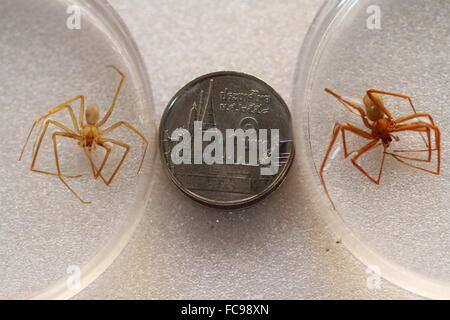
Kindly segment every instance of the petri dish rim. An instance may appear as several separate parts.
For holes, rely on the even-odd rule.
[[[311,196],[317,199],[317,208],[329,228],[340,238],[342,242],[354,256],[369,268],[374,265],[383,270],[381,277],[413,293],[426,297],[436,299],[450,299],[450,283],[439,281],[409,270],[381,255],[359,238],[336,212],[327,196],[323,193],[319,175],[314,163],[312,147],[310,141],[308,102],[308,92],[312,86],[312,79],[331,28],[336,19],[342,19],[359,0],[337,0],[333,1],[325,1],[313,21],[303,42],[299,55],[294,78],[293,99],[294,107],[293,116],[302,124],[300,130],[295,131],[296,149],[304,152],[297,152],[297,159],[309,174],[305,177],[312,193]]]
[[[145,162],[139,175],[136,190],[136,201],[131,208],[126,218],[117,229],[116,235],[107,241],[105,245],[99,249],[94,256],[80,267],[81,278],[78,286],[67,286],[70,275],[55,282],[49,286],[32,293],[24,298],[33,299],[69,299],[80,292],[95,280],[107,269],[123,250],[143,216],[153,183],[153,164],[155,160],[157,147],[155,143],[156,129],[150,83],[144,62],[132,37],[125,24],[109,3],[99,0],[94,0],[87,2],[80,0],[65,0],[80,7],[82,11],[95,26],[109,38],[111,42],[124,58],[124,62],[134,75],[135,86],[148,114],[144,125],[149,129],[150,137]]]

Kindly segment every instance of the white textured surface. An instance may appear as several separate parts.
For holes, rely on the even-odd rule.
[[[33,122],[52,108],[80,94],[86,95],[86,105],[98,104],[102,116],[110,105],[119,77],[115,70],[104,68],[104,64],[115,64],[128,75],[127,63],[112,46],[112,42],[87,19],[83,19],[81,31],[66,29],[67,5],[64,1],[42,0],[37,1],[19,0],[2,0],[0,4],[1,82],[0,88],[1,124],[0,129],[2,153],[0,171],[0,197],[1,201],[0,242],[0,298],[11,298],[27,296],[67,276],[67,269],[69,265],[81,266],[93,257],[104,244],[115,235],[118,229],[130,213],[128,209],[135,199],[136,173],[142,152],[141,142],[125,130],[119,129],[109,136],[132,144],[132,150],[122,169],[109,187],[92,179],[91,170],[88,160],[73,140],[58,139],[63,174],[84,174],[79,178],[66,181],[85,199],[94,202],[89,206],[81,204],[56,177],[30,172],[32,147],[39,127],[35,131],[22,161],[17,161],[23,143]],[[115,111],[106,125],[110,125],[120,120],[127,120],[142,130],[137,113],[140,103],[130,75],[125,82]],[[47,138],[42,144],[36,168],[56,172],[51,139]],[[72,124],[66,110],[52,118],[72,128]],[[77,117],[80,102],[72,104]],[[119,149],[115,149],[112,160],[117,162]],[[51,132],[61,131],[51,127],[46,137],[51,137]]]
[[[255,207],[240,212],[230,213],[203,208],[182,196],[171,183],[157,162],[156,183],[144,218],[132,240],[122,254],[105,273],[89,287],[79,294],[77,298],[337,298],[414,298],[417,297],[383,280],[379,290],[369,290],[366,285],[366,267],[360,264],[334,236],[314,210],[315,204],[308,196],[307,186],[301,184],[304,173],[295,163],[285,182],[277,192]],[[307,29],[320,5],[320,1],[176,1],[115,1],[110,1],[129,27],[137,42],[144,57],[152,82],[155,105],[160,114],[172,95],[188,81],[202,74],[219,70],[237,70],[254,74],[270,84],[291,104],[292,81],[299,48]]]

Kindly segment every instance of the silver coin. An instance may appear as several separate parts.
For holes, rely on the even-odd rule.
[[[217,72],[202,76],[192,81],[179,90],[169,103],[162,117],[159,130],[160,147],[162,160],[170,178],[180,190],[193,199],[208,206],[227,209],[243,207],[262,199],[276,189],[284,179],[292,163],[294,156],[294,147],[290,113],[285,103],[275,90],[258,78],[238,72]]]

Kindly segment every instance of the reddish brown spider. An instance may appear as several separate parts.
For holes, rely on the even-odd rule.
[[[43,116],[36,120],[32,126],[22,149],[19,160],[22,158],[24,151],[32,132],[37,124],[43,120],[56,113],[63,110],[68,110],[73,126],[73,130],[56,121],[50,119],[46,121],[34,145],[33,152],[33,159],[31,165],[30,170],[36,172],[49,175],[58,176],[61,181],[82,203],[87,204],[91,203],[81,199],[77,193],[68,185],[64,178],[76,178],[82,175],[71,176],[62,174],[59,161],[57,146],[57,137],[63,137],[73,139],[78,141],[78,145],[83,148],[90,162],[94,179],[101,178],[106,185],[110,184],[116,175],[129,152],[131,148],[128,144],[120,141],[105,137],[103,136],[121,126],[125,126],[140,137],[145,143],[145,148],[142,159],[141,166],[145,155],[148,144],[148,140],[137,130],[127,122],[123,121],[118,122],[109,127],[104,130],[99,129],[107,122],[113,111],[120,91],[126,76],[115,66],[109,65],[106,66],[112,68],[118,72],[121,77],[113,98],[111,105],[103,118],[99,122],[99,108],[95,105],[90,105],[85,112],[84,107],[84,103],[85,99],[83,95],[75,97],[52,109]],[[40,170],[35,168],[37,156],[43,139],[49,125],[53,125],[63,130],[52,134],[53,147],[56,163],[57,173]],[[112,144],[124,148],[125,152],[108,180],[101,173],[106,164],[112,150],[112,147],[108,144]],[[96,151],[96,146],[104,148],[106,152],[100,167],[97,169],[92,158],[92,152]],[[79,125],[70,103],[80,99],[80,108]],[[84,117],[86,121],[87,124],[84,123]]]
[[[368,90],[363,98],[363,102],[366,110],[351,101],[340,96],[329,89],[325,88],[325,91],[335,97],[347,107],[351,112],[356,113],[360,116],[363,123],[369,132],[363,130],[347,122],[336,122],[334,126],[332,138],[322,163],[320,170],[320,176],[325,189],[328,194],[323,175],[326,163],[340,131],[342,134],[343,146],[345,159],[352,153],[355,154],[350,158],[353,165],[375,184],[379,184],[384,164],[385,155],[389,155],[398,161],[408,166],[427,172],[438,175],[440,174],[440,156],[441,152],[440,143],[440,130],[436,125],[431,115],[427,113],[417,113],[410,97],[405,95],[376,90]],[[388,153],[388,149],[392,140],[399,141],[399,137],[393,134],[402,131],[412,131],[426,134],[427,140],[422,135],[427,149],[399,150],[394,150]],[[384,148],[378,176],[375,178],[368,174],[357,161],[363,154],[381,144]],[[385,106],[381,95],[395,96],[407,100],[412,108],[413,114],[395,119]],[[371,140],[364,146],[355,152],[348,152],[345,135],[345,131],[349,131],[359,136]],[[435,171],[425,168],[409,162],[409,161],[422,162],[431,162],[432,153],[437,150],[437,167]],[[427,152],[427,158],[418,158],[401,155],[402,152],[413,153]],[[429,122],[420,121],[406,122],[418,118],[427,118]],[[431,132],[434,132],[435,142],[435,148],[432,147],[431,138]]]

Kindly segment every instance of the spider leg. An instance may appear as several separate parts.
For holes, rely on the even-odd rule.
[[[20,153],[19,160],[21,160],[27,144],[32,133],[35,127],[38,123],[51,115],[63,110],[66,109],[68,110],[73,123],[74,128],[76,132],[80,133],[80,130],[78,126],[78,123],[74,114],[72,107],[66,104],[68,104],[78,99],[80,99],[81,103],[81,109],[84,110],[84,96],[80,95],[67,101],[60,105],[52,109],[46,114],[35,121],[32,126]],[[73,133],[74,133],[72,130],[68,130]]]
[[[409,120],[424,117],[428,118],[431,124],[434,125],[435,125],[434,119],[433,118],[430,114],[426,113],[416,113],[414,108],[413,107],[414,113],[414,114],[407,116],[396,119],[398,120],[393,121],[398,124]],[[421,133],[421,136],[424,141],[427,148],[430,147],[431,147],[430,142],[429,140],[427,144],[427,142],[423,136]],[[411,100],[411,105],[413,106]]]
[[[100,141],[99,146],[103,147],[106,151],[106,153],[104,158],[99,168],[96,177],[95,175],[95,179],[97,179],[104,167],[110,155],[112,148],[106,144]]]
[[[411,115],[410,115],[396,119],[394,122],[398,124],[398,123],[402,123],[402,122],[410,120],[416,118],[425,117],[429,119],[432,125],[435,125],[434,120],[430,114],[426,113],[416,113]]]
[[[378,176],[376,180],[367,173],[356,161],[360,156],[374,147],[378,144],[379,139],[370,142],[358,151],[357,152],[351,159],[353,165],[359,170],[373,182],[376,184],[379,184],[381,177],[384,164],[385,157],[385,153],[383,152],[381,164]]]
[[[93,174],[95,180],[99,177],[102,179],[105,184],[106,184],[106,181],[102,174],[100,173],[96,167],[91,154],[88,150],[84,149],[85,152],[90,162]]]
[[[112,182],[112,181],[116,175],[123,163],[129,152],[131,148],[128,144],[121,142],[120,141],[108,138],[102,138],[101,141],[102,143],[107,142],[123,147],[125,151],[122,157],[114,171],[108,180],[104,181],[106,180],[100,175],[107,186],[108,185]]]
[[[92,171],[94,177],[94,179],[97,173],[97,168],[96,168],[94,163],[93,162],[92,157],[90,152],[84,148],[84,150],[90,162]]]
[[[395,154],[391,153],[385,153],[392,156],[393,158],[402,163],[413,168],[427,172],[433,174],[439,175],[440,173],[440,167],[438,163],[438,167],[436,171],[429,170],[425,168],[420,167],[407,162],[404,160],[402,159],[409,159],[407,158],[401,157]],[[414,160],[413,158],[412,160]]]
[[[110,127],[100,132],[100,135],[103,135],[110,132],[119,127],[122,126],[122,125],[127,127],[128,128],[140,137],[145,143],[145,147],[143,155],[141,161],[138,171],[138,174],[142,166],[144,160],[148,145],[148,141],[140,132],[127,122],[123,121],[121,121],[114,124]]]
[[[115,93],[110,107],[103,118],[98,122],[97,126],[99,127],[101,126],[108,120],[112,113],[115,107],[119,93],[122,87],[123,83],[125,79],[125,76],[116,66],[112,65],[108,65],[105,67],[109,67],[117,71],[121,77]]]
[[[397,155],[397,157],[410,160],[422,162],[431,162],[432,158],[432,155],[433,151],[437,151],[437,149],[436,148],[432,148],[431,137],[431,129],[427,127],[426,129],[425,127],[426,134],[427,132],[428,144],[425,139],[425,142],[427,149],[399,149],[393,150],[393,153],[416,153],[427,152],[428,154],[427,158],[426,159],[422,158],[417,158],[400,155]],[[422,130],[416,129],[418,130],[411,130],[413,131],[417,131],[421,133],[422,133]],[[389,151],[388,154],[390,154]]]
[[[395,153],[396,152],[408,152],[415,153],[424,152],[437,151],[436,147],[435,149],[421,149],[403,150],[396,150],[395,149],[394,153],[386,152],[386,154],[392,155],[398,158],[416,161],[421,162],[431,162],[431,157],[430,157],[426,159],[420,158],[416,158],[399,155]]]
[[[70,138],[78,140],[82,139],[80,137],[71,133],[63,132],[54,132],[52,136],[54,150],[56,166],[57,166],[58,176],[61,181],[78,199],[78,200],[84,204],[90,204],[91,202],[86,201],[82,200],[78,194],[70,187],[64,179],[61,173],[57,148],[57,142],[56,140],[57,136],[67,137]]]
[[[368,121],[366,117],[366,113],[364,109],[358,106],[352,102],[343,98],[343,97],[339,95],[331,90],[327,88],[323,89],[328,93],[332,95],[340,101],[344,106],[348,108],[350,112],[354,113],[355,110],[359,113],[363,122],[367,128],[371,129],[370,123]]]
[[[84,149],[87,156],[90,161],[93,174],[95,181],[99,176],[106,184],[106,181],[102,175],[101,176],[101,171],[102,171],[108,159],[111,152],[111,147],[106,144],[102,142],[98,143],[98,145],[106,150],[106,153],[104,158],[99,169],[97,169],[93,160],[91,154],[88,150]]]
[[[371,89],[367,91],[367,93],[371,92],[372,93],[377,93],[379,94],[393,96],[408,100],[409,103],[414,113],[417,113],[412,101],[412,100],[409,96],[401,94],[384,91],[372,89]]]
[[[438,127],[434,125],[424,122],[418,122],[414,123],[400,125],[392,130],[393,132],[406,131],[410,130],[413,131],[423,130],[427,128],[434,131],[435,135],[435,140],[436,146],[435,150],[437,151],[437,166],[436,171],[434,171],[414,165],[403,160],[406,158],[394,154],[390,154],[395,159],[402,163],[419,170],[438,175],[440,174],[441,151],[440,142],[440,131]]]
[[[345,122],[341,123],[337,122],[334,126],[333,131],[332,138],[330,142],[321,166],[320,171],[320,177],[326,193],[331,200],[329,195],[327,187],[323,176],[326,164],[330,153],[335,143],[340,132],[342,132],[342,137],[344,149],[344,157],[347,158],[350,154],[347,150],[346,140],[345,135],[345,131],[349,131],[354,133],[362,137],[369,139],[374,139],[374,137],[370,134],[350,124]],[[334,208],[334,203],[333,206]]]
[[[344,122],[337,122],[334,126],[333,131],[333,135],[321,166],[320,173],[322,176],[327,161],[330,153],[338,136],[339,132],[342,132],[342,137],[344,149],[344,157],[347,158],[351,153],[348,152],[346,142],[345,131],[349,131],[354,133],[359,136],[369,139],[374,139],[374,137],[370,134],[348,123]]]
[[[52,120],[47,120],[42,131],[42,132],[39,137],[36,141],[36,143],[37,141],[35,153],[34,151],[33,156],[32,162],[30,168],[31,171],[39,173],[57,176],[60,174],[41,170],[35,169],[35,165],[36,163],[37,157],[41,144],[46,132],[49,125],[52,124],[62,129],[67,133],[72,135],[77,138],[74,139],[80,139],[80,137],[74,134],[66,127],[60,123]],[[68,178],[77,178],[83,176],[81,175],[77,175],[73,176],[69,175],[62,175],[63,177]]]
[[[32,154],[33,155],[34,155],[36,151],[37,143],[39,139],[38,139],[41,135],[43,131],[45,123],[46,122],[41,122],[41,125],[37,135],[38,138],[36,139],[33,145]]]

